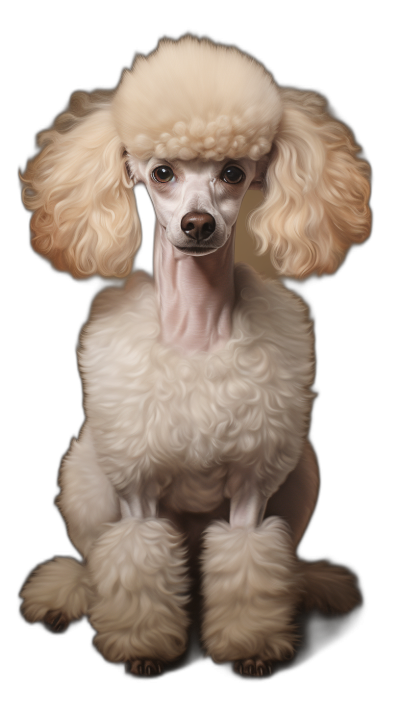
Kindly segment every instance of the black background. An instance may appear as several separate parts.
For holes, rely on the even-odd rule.
[[[389,458],[394,441],[394,361],[393,277],[395,237],[393,176],[388,169],[398,150],[390,135],[394,109],[388,101],[386,83],[390,69],[390,41],[384,37],[380,18],[367,18],[362,11],[351,16],[347,6],[322,11],[283,9],[223,5],[215,19],[216,6],[200,5],[194,10],[181,5],[171,8],[111,4],[86,17],[78,8],[63,6],[53,15],[14,11],[12,48],[3,67],[3,86],[8,97],[4,149],[11,158],[7,189],[5,240],[7,257],[2,269],[7,283],[4,352],[9,364],[4,375],[8,418],[4,449],[8,457],[3,480],[7,490],[4,504],[6,553],[11,555],[3,588],[11,601],[5,610],[8,662],[15,705],[34,703],[52,706],[74,701],[81,708],[93,706],[171,706],[179,710],[195,707],[260,706],[260,696],[268,707],[302,706],[314,712],[334,704],[360,705],[378,695],[381,704],[391,684],[389,649],[395,610],[391,600],[394,552],[389,533],[394,474]],[[29,246],[29,215],[21,205],[17,172],[35,152],[34,137],[62,111],[73,91],[114,87],[135,54],[152,52],[162,36],[177,38],[187,32],[238,46],[264,63],[280,85],[316,90],[328,97],[338,116],[352,127],[372,166],[374,227],[370,241],[352,251],[337,275],[295,286],[310,304],[316,324],[317,378],[311,437],[319,458],[322,484],[318,506],[300,550],[309,559],[325,558],[351,567],[359,576],[365,600],[364,612],[351,630],[312,661],[269,682],[248,684],[207,662],[155,682],[136,682],[126,679],[118,667],[106,663],[91,645],[93,632],[82,622],[63,637],[51,637],[38,626],[28,626],[18,614],[18,592],[32,567],[55,556],[75,555],[54,502],[58,466],[73,436],[77,436],[83,420],[82,397],[74,353],[78,334],[101,280],[79,283],[52,270]],[[137,193],[145,241],[136,264],[151,270],[153,211],[143,190]]]

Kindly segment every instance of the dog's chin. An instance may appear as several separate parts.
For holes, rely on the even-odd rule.
[[[215,246],[175,246],[178,250],[186,255],[198,257],[207,255],[216,252],[220,246],[215,247]]]

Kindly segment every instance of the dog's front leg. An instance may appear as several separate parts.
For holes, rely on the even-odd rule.
[[[89,613],[91,623],[97,632],[94,642],[103,655],[111,661],[126,661],[130,672],[137,675],[154,675],[162,672],[164,663],[177,659],[185,650],[187,642],[188,615],[186,610],[188,583],[185,553],[181,537],[168,520],[156,517],[157,500],[153,493],[129,493],[120,500],[122,518],[118,523],[110,524],[107,530],[95,543],[87,558],[91,580],[95,595]]]
[[[253,477],[250,473],[247,479],[242,480],[241,485],[233,489],[233,494],[230,501],[230,512],[229,523],[232,528],[254,528],[260,525],[265,511],[268,499],[262,495]]]
[[[205,533],[205,549],[203,565],[205,608],[203,639],[209,653],[216,662],[235,661],[235,670],[240,674],[260,676],[270,673],[271,663],[292,657],[294,649],[293,619],[298,598],[298,569],[289,528],[282,519],[275,517],[262,521],[267,499],[261,493],[254,478],[249,474],[234,491],[231,497],[230,522],[216,522]]]
[[[141,495],[137,494],[133,494],[126,498],[120,496],[119,499],[120,503],[121,515],[123,519],[132,517],[139,518],[156,517],[157,513],[157,500],[155,496],[150,494],[145,494]]]

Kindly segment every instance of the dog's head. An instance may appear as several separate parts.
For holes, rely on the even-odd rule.
[[[132,187],[137,180],[146,183],[159,220],[174,247],[195,256],[218,250],[230,237],[245,191],[254,185],[264,188],[265,200],[251,216],[249,225],[260,253],[270,247],[272,260],[280,272],[294,276],[335,271],[351,243],[363,241],[370,232],[369,193],[369,165],[357,156],[359,150],[349,129],[328,114],[325,100],[317,94],[279,88],[262,65],[235,49],[188,37],[177,41],[162,41],[154,54],[136,58],[132,70],[125,72],[115,92],[74,93],[67,111],[58,117],[53,128],[38,135],[41,152],[29,163],[22,179],[24,204],[32,211],[32,245],[56,265],[81,278],[93,274],[124,276],[131,270],[133,257],[140,243],[140,229]]]

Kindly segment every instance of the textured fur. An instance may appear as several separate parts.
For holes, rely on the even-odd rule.
[[[352,132],[329,114],[326,99],[315,93],[290,89],[281,89],[283,113],[268,167],[268,185],[267,200],[249,217],[249,229],[256,238],[258,250],[262,254],[269,246],[273,263],[279,273],[301,277],[313,273],[331,273],[336,270],[351,245],[364,241],[370,232],[371,218],[368,202],[370,193],[370,169],[367,163],[356,156],[361,149],[355,142]]]
[[[326,561],[318,561],[311,563],[301,562],[302,578],[302,590],[303,594],[302,605],[306,610],[317,609],[326,614],[345,614],[361,603],[361,594],[358,588],[356,576],[345,567],[334,565]]]
[[[60,611],[68,620],[78,619],[87,612],[88,604],[88,584],[86,570],[84,566],[73,558],[65,557],[57,557],[38,566],[30,575],[20,593],[23,599],[22,612],[25,618],[31,622],[43,620],[49,611]]]
[[[120,520],[121,516],[120,503],[116,492],[109,480],[104,474],[98,462],[97,456],[90,427],[86,423],[82,429],[78,440],[73,439],[70,448],[62,462],[59,478],[60,494],[57,498],[56,502],[66,522],[69,536],[74,545],[81,554],[86,557],[93,543],[105,530],[106,524]]]
[[[141,159],[149,159],[152,155],[162,159],[177,158],[187,160],[198,158],[221,160],[225,157],[237,158],[247,156],[255,160],[269,152],[282,112],[279,92],[270,74],[258,63],[235,48],[215,45],[208,41],[187,37],[177,42],[166,40],[162,41],[156,51],[147,57],[137,56],[132,71],[124,73],[112,104],[112,111],[118,131],[129,153]],[[136,109],[132,115],[132,105]]]
[[[105,658],[114,661],[127,661],[135,658],[150,657],[167,661],[174,660],[185,651],[187,640],[188,617],[186,611],[188,583],[186,575],[185,556],[181,538],[167,521],[160,519],[141,519],[129,518],[109,527],[96,542],[88,557],[88,567],[94,595],[89,614],[90,622],[97,631],[94,642]]]
[[[293,655],[295,638],[293,624],[299,589],[299,573],[289,529],[282,519],[268,518],[257,529],[233,528],[222,522],[212,525],[205,534],[205,550],[203,558],[205,609],[203,640],[208,653],[218,662],[243,659],[257,655],[264,660],[282,660]]]

